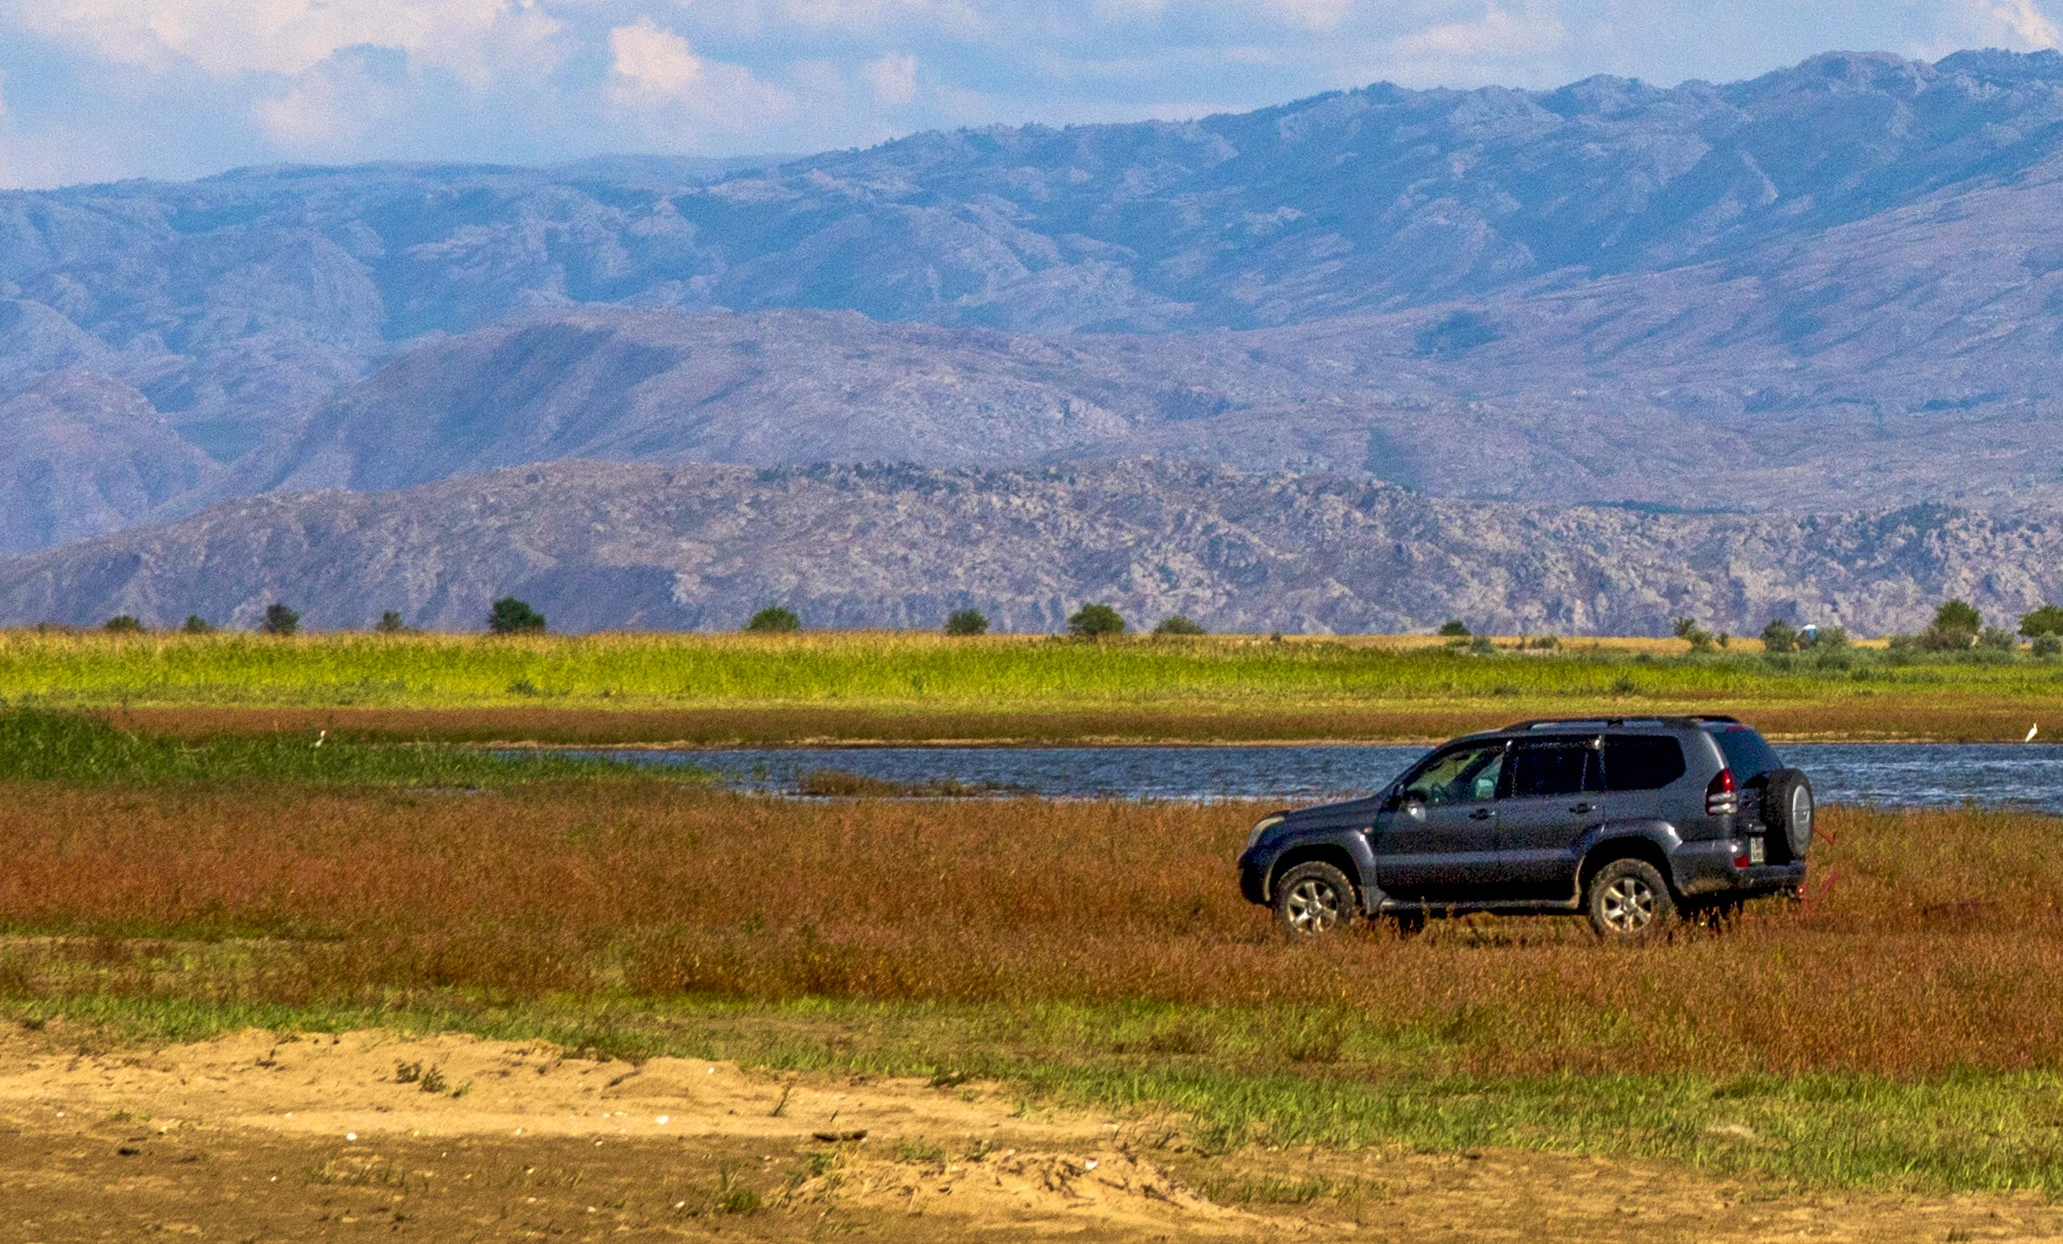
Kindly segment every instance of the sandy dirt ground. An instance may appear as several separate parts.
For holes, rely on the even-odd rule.
[[[1168,1122],[1027,1109],[998,1086],[836,1076],[774,1076],[696,1060],[594,1061],[544,1045],[368,1032],[301,1038],[252,1031],[195,1045],[108,1051],[58,1027],[0,1035],[0,1241],[421,1239],[454,1240],[890,1239],[1257,1240],[1345,1237],[1400,1241],[1945,1240],[2045,1239],[2063,1236],[2063,1211],[2034,1198],[1795,1195],[1722,1182],[1674,1165],[1493,1151],[1462,1155],[1250,1150],[1207,1158],[1185,1151]]]

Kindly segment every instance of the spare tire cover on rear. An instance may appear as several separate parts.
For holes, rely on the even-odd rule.
[[[1802,771],[1788,767],[1768,774],[1762,801],[1761,818],[1769,832],[1772,862],[1782,862],[1776,857],[1793,860],[1804,860],[1810,847],[1813,832],[1814,798],[1809,780]]]

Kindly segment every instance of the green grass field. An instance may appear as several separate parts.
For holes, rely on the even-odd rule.
[[[13,704],[158,712],[155,728],[178,729],[164,714],[189,710],[232,730],[245,710],[321,711],[348,727],[354,714],[501,712],[506,723],[581,714],[613,716],[626,739],[1022,737],[1315,738],[1448,734],[1455,712],[1475,724],[1566,712],[1766,711],[1782,719],[1776,732],[1871,737],[2019,738],[2026,721],[2063,704],[2063,663],[1995,651],[1928,658],[1865,647],[1807,656],[1738,651],[1693,656],[1672,640],[1473,653],[1408,639],[1129,638],[1102,642],[1015,636],[956,640],[925,634],[831,633],[778,636],[647,634],[557,637],[327,635],[283,640],[249,635],[131,637],[13,632],[0,637],[0,697]],[[654,735],[634,722],[639,715],[676,714],[677,733]],[[440,734],[426,717],[412,728]],[[706,730],[677,715],[699,713]]]

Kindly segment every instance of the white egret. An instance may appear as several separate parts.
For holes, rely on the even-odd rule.
[[[2023,741],[2031,743],[2036,738],[2038,731],[2038,723],[2032,724]]]

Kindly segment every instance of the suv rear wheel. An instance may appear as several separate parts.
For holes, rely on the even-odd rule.
[[[1675,914],[1675,903],[1665,880],[1652,864],[1637,858],[1624,858],[1608,862],[1593,874],[1585,893],[1585,908],[1594,931],[1605,941],[1633,944],[1656,940],[1666,934]]]
[[[1352,915],[1355,903],[1353,886],[1343,872],[1333,865],[1316,860],[1294,866],[1283,874],[1276,885],[1274,906],[1278,924],[1286,936],[1294,940],[1308,940],[1328,934]]]

